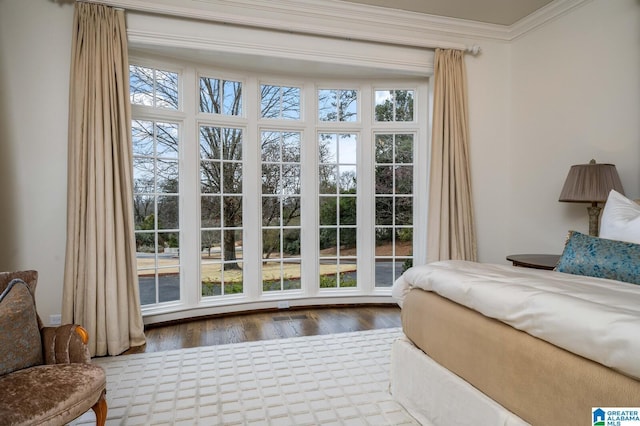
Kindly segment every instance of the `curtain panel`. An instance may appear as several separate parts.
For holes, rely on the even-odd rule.
[[[77,323],[86,328],[90,336],[90,355],[117,355],[131,347],[145,343],[136,268],[132,191],[131,120],[129,92],[127,44],[124,11],[97,4],[75,2],[71,61],[68,154],[67,234],[62,318],[65,323]]]
[[[436,49],[434,68],[434,98],[430,170],[427,247],[427,262],[454,259],[477,261],[477,254],[469,160],[469,133],[467,95],[467,82],[463,51]]]

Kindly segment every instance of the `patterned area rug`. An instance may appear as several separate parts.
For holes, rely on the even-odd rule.
[[[97,359],[93,362],[105,368],[107,375],[108,425],[157,425],[161,424],[190,425],[411,425],[419,424],[389,395],[389,368],[391,344],[401,333],[399,328],[231,344]],[[76,425],[95,424],[94,412],[89,412],[71,424]]]

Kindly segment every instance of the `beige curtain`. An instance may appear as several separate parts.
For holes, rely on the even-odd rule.
[[[117,355],[132,346],[142,345],[145,341],[140,305],[136,267],[132,199],[132,166],[127,46],[124,12],[101,5],[86,3],[75,3],[71,65],[68,151],[67,239],[63,299],[63,321],[77,323],[86,328],[90,335],[90,355]]]
[[[464,59],[464,52],[457,50],[447,50],[437,49],[435,54],[434,79],[434,98],[429,192],[427,261],[431,262],[438,260],[458,259],[476,261],[477,257],[476,240],[471,188],[469,160],[469,140],[466,73]]]

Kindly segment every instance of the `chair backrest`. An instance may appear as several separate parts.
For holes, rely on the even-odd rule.
[[[34,294],[37,277],[35,270],[23,273],[0,273],[0,288],[2,288],[0,302],[0,349],[0,375],[2,375],[43,363],[43,356],[42,339],[40,331],[41,322],[36,311]]]
[[[36,303],[35,298],[35,294],[38,276],[38,272],[34,270],[29,270],[25,271],[5,272],[0,272],[0,293],[4,292],[11,281],[15,279],[19,279],[23,280],[26,284],[33,299],[34,307]],[[43,328],[43,323],[38,315],[38,324],[39,328]]]

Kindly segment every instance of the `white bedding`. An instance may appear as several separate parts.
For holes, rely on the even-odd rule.
[[[510,266],[460,261],[442,261],[411,268],[395,281],[393,288],[393,295],[401,306],[404,296],[414,287],[433,292],[460,304],[577,354],[605,365],[640,380],[640,286],[611,280]]]

